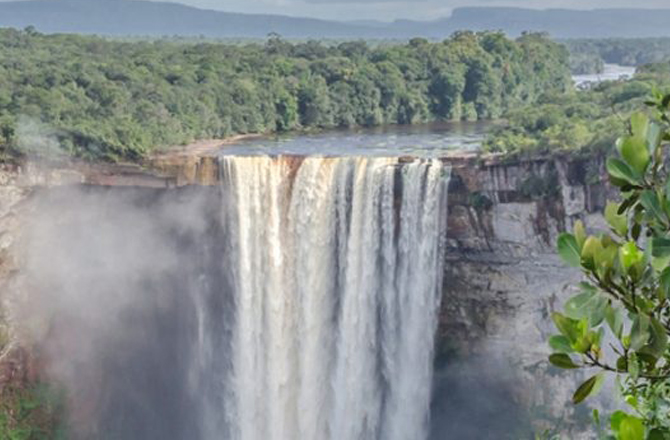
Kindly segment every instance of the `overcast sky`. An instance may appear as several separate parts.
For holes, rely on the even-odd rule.
[[[423,19],[432,19],[448,15],[453,7],[466,6],[515,6],[537,8],[547,8],[552,7],[577,9],[619,7],[650,8],[670,8],[670,0],[182,0],[178,2],[200,7],[239,12],[279,14],[345,20],[372,19],[389,21],[398,18]]]
[[[603,8],[657,8],[670,9],[670,0],[152,0],[156,1],[169,1],[203,8],[234,12],[275,14],[311,17],[332,20],[373,20],[392,21],[396,19],[406,19],[429,20],[448,16],[453,8],[464,6],[513,6],[539,9],[552,8],[584,9]],[[15,1],[17,0],[0,0],[1,1]]]

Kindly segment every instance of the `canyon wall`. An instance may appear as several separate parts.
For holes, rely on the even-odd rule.
[[[460,432],[462,438],[498,438],[501,430],[519,429],[519,438],[525,438],[531,425],[557,429],[575,439],[581,438],[577,427],[586,421],[585,411],[575,410],[568,401],[578,379],[575,374],[560,372],[548,366],[546,339],[553,332],[548,313],[563,301],[580,277],[579,272],[564,266],[555,254],[554,246],[556,235],[580,218],[592,229],[603,228],[603,222],[598,213],[604,206],[609,190],[603,179],[603,164],[601,160],[559,158],[505,161],[499,158],[462,156],[444,159],[453,165],[449,193],[448,234],[442,307],[440,313],[436,359],[435,399],[433,404],[434,432]],[[6,311],[11,308],[13,281],[22,269],[17,257],[15,239],[28,216],[34,215],[33,195],[50,187],[67,185],[151,187],[151,191],[169,191],[182,186],[203,186],[217,204],[218,165],[214,157],[172,159],[152,164],[153,172],[133,167],[60,167],[28,165],[6,165],[0,169],[0,298]],[[0,322],[0,387],[12,380],[31,380],[38,370],[21,340],[20,325],[5,314]],[[481,426],[482,417],[488,420],[487,426]],[[439,417],[442,412],[451,417]]]
[[[584,427],[590,425],[588,409],[571,405],[570,398],[583,376],[551,367],[546,360],[549,350],[545,340],[555,332],[549,316],[572,293],[571,289],[580,279],[580,272],[564,265],[555,252],[556,236],[580,218],[592,230],[602,230],[606,227],[600,214],[608,198],[616,197],[605,180],[604,162],[600,159],[553,158],[522,161],[485,160],[474,157],[453,161],[453,171],[449,194],[448,250],[446,256],[444,287],[437,351],[436,369],[437,404],[466,413],[477,413],[473,420],[489,419],[488,427],[469,423],[467,415],[456,423],[472,428],[462,438],[496,438],[496,434],[510,427],[510,417],[520,426],[530,418],[535,428],[539,426],[573,439],[590,438]],[[529,438],[528,432],[520,432],[516,438]],[[486,399],[477,396],[478,390],[490,397]],[[463,384],[471,384],[470,388],[462,390]]]

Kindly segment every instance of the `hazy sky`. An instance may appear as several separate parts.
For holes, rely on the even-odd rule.
[[[455,6],[514,6],[538,8],[558,7],[579,9],[592,8],[624,7],[647,8],[670,8],[669,0],[182,0],[178,2],[206,8],[240,12],[281,14],[299,16],[308,16],[329,19],[353,20],[362,19],[392,20],[397,18],[432,19],[448,15]]]
[[[294,16],[302,16],[333,20],[374,20],[391,21],[404,18],[408,19],[429,20],[448,16],[453,8],[464,6],[512,6],[541,9],[548,8],[588,9],[599,8],[657,8],[670,9],[670,0],[152,0],[156,1],[169,1],[203,8],[234,12],[278,14]]]

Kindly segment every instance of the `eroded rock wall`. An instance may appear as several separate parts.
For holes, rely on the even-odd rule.
[[[546,340],[554,331],[549,316],[572,292],[572,287],[581,279],[579,271],[566,267],[555,254],[555,242],[558,234],[581,218],[591,230],[603,229],[603,220],[599,214],[609,197],[615,196],[604,180],[603,162],[599,159],[557,159],[493,164],[474,159],[464,163],[455,163],[450,191],[448,241],[440,324],[436,379],[439,393],[440,380],[453,381],[454,364],[478,383],[488,384],[481,393],[494,392],[489,400],[488,424],[473,426],[472,438],[495,438],[495,430],[509,428],[502,419],[496,422],[502,413],[508,421],[513,407],[518,410],[513,418],[519,426],[524,418],[533,419],[531,425],[555,429],[571,438],[590,438],[588,433],[581,432],[589,417],[584,410],[573,407],[570,398],[581,377],[577,374],[561,372],[548,365]],[[453,406],[480,408],[479,398],[467,393],[444,398]]]

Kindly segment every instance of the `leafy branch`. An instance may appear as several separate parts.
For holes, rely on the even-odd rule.
[[[559,333],[548,338],[554,353],[548,358],[552,365],[566,369],[594,369],[601,370],[578,387],[572,399],[576,405],[599,392],[606,374],[613,374],[622,379],[620,388],[626,402],[633,410],[633,415],[619,410],[610,417],[610,431],[605,438],[619,440],[647,440],[670,439],[670,350],[668,342],[670,331],[670,187],[665,158],[666,144],[670,139],[668,110],[670,106],[670,96],[657,93],[648,103],[649,113],[637,112],[631,117],[628,133],[617,141],[618,157],[610,157],[606,163],[610,182],[620,190],[622,202],[609,202],[603,214],[609,226],[609,232],[589,236],[580,220],[576,222],[572,233],[562,233],[558,239],[558,253],[568,264],[582,270],[588,282],[580,282],[580,292],[566,302],[563,313],[553,312],[552,318]],[[604,339],[614,339],[614,343],[604,344]]]

